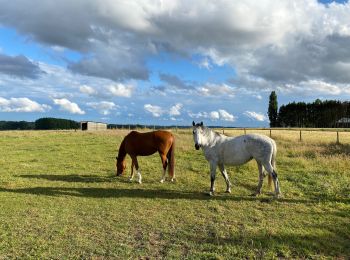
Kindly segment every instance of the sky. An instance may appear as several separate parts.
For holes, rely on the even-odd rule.
[[[197,0],[154,0],[146,1],[124,0],[64,0],[58,1],[44,0],[0,0],[0,120],[33,121],[42,117],[55,117],[82,121],[87,120],[120,124],[174,125],[191,125],[193,121],[203,121],[205,125],[215,125],[239,127],[264,127],[269,125],[267,113],[270,91],[276,91],[279,106],[294,101],[312,102],[316,99],[350,100],[350,3],[345,1],[289,0],[282,1],[268,0]]]

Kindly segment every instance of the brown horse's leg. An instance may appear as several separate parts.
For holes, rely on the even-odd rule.
[[[139,169],[138,161],[136,156],[131,156],[132,162],[135,166],[135,168],[137,172],[138,181],[141,185],[142,181],[142,177],[140,172]]]
[[[165,180],[166,170],[168,162],[167,164],[167,156],[164,154],[160,153],[161,161],[162,159],[163,171],[163,175],[161,180],[160,181],[162,184]]]
[[[131,166],[131,174],[129,180],[130,181],[132,181],[134,176],[134,162],[132,159]]]

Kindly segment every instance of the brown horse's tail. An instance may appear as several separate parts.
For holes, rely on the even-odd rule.
[[[175,138],[173,135],[173,141],[171,146],[169,150],[167,155],[168,161],[168,169],[169,175],[171,178],[171,180],[174,180],[175,178],[175,174],[174,170],[175,166]]]

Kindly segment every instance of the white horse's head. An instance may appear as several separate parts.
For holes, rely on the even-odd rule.
[[[196,150],[200,150],[199,149],[203,144],[203,139],[204,137],[203,132],[204,134],[203,122],[199,123],[200,124],[195,124],[194,120],[193,122],[193,137],[195,145]]]

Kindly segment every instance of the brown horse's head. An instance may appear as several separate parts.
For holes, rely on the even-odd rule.
[[[116,157],[116,169],[117,167],[116,175],[119,176],[123,174],[125,170],[126,166],[125,160],[120,158]]]

